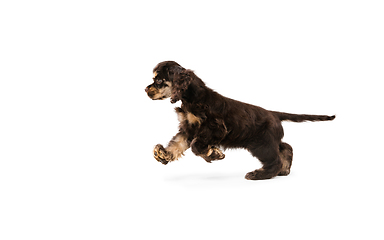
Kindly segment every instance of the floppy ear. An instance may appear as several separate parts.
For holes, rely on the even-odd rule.
[[[155,68],[153,70],[154,73],[163,75],[163,77],[167,77],[166,76],[169,78],[173,77],[173,73],[179,69],[183,69],[179,64],[173,61],[165,61],[157,64]]]
[[[180,68],[176,68],[172,69],[174,73],[172,86],[171,103],[175,103],[180,100],[185,96],[188,89],[196,76],[194,74],[191,70],[188,70]]]

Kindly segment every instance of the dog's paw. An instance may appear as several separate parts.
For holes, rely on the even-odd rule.
[[[164,147],[160,144],[159,144],[155,146],[154,151],[154,158],[159,162],[160,162],[165,165],[168,164],[169,161],[171,161],[171,157],[170,154],[168,154]]]
[[[248,173],[245,175],[245,179],[250,180],[261,180],[270,179],[276,176],[277,174],[276,172],[266,171],[266,170],[262,168]]]
[[[261,171],[260,170],[256,170],[256,171],[249,172],[245,175],[245,179],[250,180],[260,180],[262,179],[260,175],[261,175]]]
[[[209,152],[212,152],[209,155],[209,156],[211,159],[212,160],[221,160],[225,158],[225,154],[218,148],[214,147],[212,147]]]
[[[215,147],[211,147],[208,151],[207,156],[204,157],[205,160],[210,163],[211,161],[220,160],[224,159],[225,158],[225,154],[223,153],[222,152],[219,148]]]

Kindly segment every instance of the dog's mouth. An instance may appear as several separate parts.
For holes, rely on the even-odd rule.
[[[153,100],[162,100],[171,97],[171,89],[170,84],[167,84],[167,86],[162,88],[156,88],[152,86],[148,86],[145,90],[149,98],[150,98]]]
[[[152,98],[152,100],[163,100],[167,98],[168,97],[163,96],[163,97],[156,98]]]
[[[169,97],[170,97],[170,93],[169,91],[160,91],[157,90],[153,91],[148,91],[147,93],[148,97],[152,99],[153,100],[163,100]],[[167,93],[169,92],[169,94]]]
[[[148,94],[149,98],[153,100],[162,100],[166,98],[165,96],[159,96],[151,94],[152,95]]]

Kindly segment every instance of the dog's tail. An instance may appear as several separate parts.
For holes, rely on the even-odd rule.
[[[336,116],[335,115],[331,116],[325,115],[316,115],[298,114],[294,114],[279,112],[273,112],[274,115],[278,117],[281,121],[303,122],[306,121],[330,121],[334,119],[335,119]]]

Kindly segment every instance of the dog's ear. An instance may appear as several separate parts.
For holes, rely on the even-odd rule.
[[[197,79],[196,75],[192,72],[194,71],[179,68],[179,69],[175,68],[173,73],[172,91],[171,98],[171,103],[175,103],[180,100],[184,98],[186,100],[191,100],[191,98],[194,97],[189,95],[195,95],[196,92],[195,87],[190,85]]]
[[[186,70],[182,67],[178,65],[173,65],[167,68],[168,79],[173,82],[174,82],[175,77],[179,76],[183,71],[184,71]]]
[[[153,71],[156,77],[158,75],[162,78],[164,78],[170,81],[172,81],[175,73],[181,71],[183,68],[177,63],[173,61],[163,61],[165,62],[160,62],[153,70]]]

